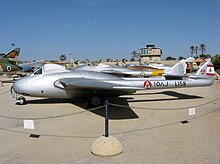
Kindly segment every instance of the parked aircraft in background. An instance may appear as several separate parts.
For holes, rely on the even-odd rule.
[[[171,66],[167,66],[163,64],[153,64],[149,63],[148,65],[145,65],[151,68],[158,69],[159,69],[162,70],[160,69],[164,70],[165,73],[169,72],[172,67]],[[195,59],[195,58],[190,57],[186,59],[185,62],[187,62],[190,63],[188,62],[193,63]],[[185,70],[186,72],[186,69]]]
[[[99,62],[98,66],[86,65],[80,66],[73,69],[73,71],[89,71],[100,72],[108,74],[111,74],[120,77],[131,77],[136,76],[136,77],[140,76],[144,77],[157,76],[163,76],[161,75],[165,73],[164,72],[163,70],[147,71],[139,71],[133,70],[123,67],[112,65],[100,63]]]
[[[27,72],[32,72],[36,70],[42,66],[43,66],[43,60],[39,60],[35,61],[27,63],[19,64],[19,67],[23,68],[22,69],[22,71]]]
[[[6,54],[1,54],[0,63],[6,62],[10,62],[15,65],[18,61],[18,59],[20,52],[20,48],[16,48],[10,52]]]
[[[8,73],[21,70],[21,69],[23,69],[16,65],[16,64],[18,60],[18,57],[20,52],[20,48],[17,48],[13,50],[12,51],[5,55],[2,55],[1,59],[0,57],[0,73]]]
[[[99,72],[89,71],[74,71],[66,70],[63,66],[52,64],[46,64],[32,74],[28,76],[22,78],[16,81],[13,85],[11,90],[13,96],[16,100],[16,104],[24,104],[26,101],[26,99],[20,95],[26,95],[36,97],[59,98],[69,98],[80,97],[80,96],[89,98],[88,103],[93,106],[98,106],[102,104],[104,98],[129,94],[133,93],[138,90],[162,89],[175,88],[195,87],[208,86],[213,84],[214,79],[209,77],[214,75],[214,68],[211,62],[209,61],[202,66],[194,76],[184,76],[184,67],[182,63],[178,63],[165,75],[161,77],[147,78],[123,78]]]
[[[0,73],[8,73],[22,70],[23,69],[19,67],[10,63],[6,62],[4,63],[0,63]]]
[[[85,65],[74,68],[73,71],[89,71],[100,72],[114,75],[120,77],[135,77],[133,76],[140,77],[146,77],[157,76],[161,76],[164,74],[169,72],[172,67],[167,66],[163,65],[159,64],[161,65],[151,65],[153,64],[147,65],[152,68],[153,68],[152,71],[143,70],[143,71],[134,70],[127,68],[115,65],[111,65],[102,63],[99,63],[98,66],[89,65]],[[184,74],[186,74],[186,69],[187,67],[186,62],[190,62],[194,61],[194,58],[189,57],[188,59],[180,61],[183,64],[184,68]]]
[[[172,67],[173,66],[169,66],[162,64],[156,64],[151,63],[147,64],[143,64],[139,66],[133,65],[130,66],[129,64],[128,67],[129,69],[142,71],[144,70],[153,71],[160,70],[158,71],[166,73],[169,72]],[[186,59],[184,59],[186,63],[193,63],[193,62],[195,59],[191,57],[190,57]],[[187,68],[188,70],[188,66],[186,64],[185,66],[186,69],[183,71],[185,71],[184,73],[186,73],[186,71]]]

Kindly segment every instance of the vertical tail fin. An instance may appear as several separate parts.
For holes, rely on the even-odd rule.
[[[20,48],[16,48],[10,52],[3,57],[4,58],[8,60],[6,61],[12,62],[10,63],[16,64],[16,63],[18,60],[19,55],[20,51]]]
[[[181,60],[181,61],[174,65],[167,74],[167,75],[180,76],[184,76],[185,71],[186,69],[186,65],[185,60]]]
[[[182,60],[176,64],[171,68],[169,72],[164,75],[167,81],[168,80],[175,80],[173,79],[177,80],[177,79],[181,80],[183,78],[186,71],[185,72],[186,68],[186,64],[185,60]]]
[[[10,52],[3,57],[10,58],[14,58],[18,57],[20,52],[20,48],[16,48]]]
[[[206,77],[212,77],[216,74],[215,73],[214,67],[211,61],[209,60],[204,64],[203,64],[197,72],[196,74],[197,76]]]

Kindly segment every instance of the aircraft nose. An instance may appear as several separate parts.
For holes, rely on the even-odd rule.
[[[26,77],[22,78],[18,80],[13,84],[13,88],[16,93],[25,94],[26,94],[26,83],[27,79],[25,78]]]

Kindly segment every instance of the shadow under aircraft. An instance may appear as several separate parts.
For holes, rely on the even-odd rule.
[[[79,107],[85,110],[86,113],[86,111],[91,112],[98,115],[102,117],[105,117],[105,106],[98,108],[89,108],[87,103],[87,99],[58,99],[46,98],[44,99],[39,99],[31,100],[27,100],[27,104],[46,104],[65,103],[70,103]],[[114,102],[114,104],[119,104],[123,106],[126,106],[126,108],[122,107],[117,107],[109,105],[109,108],[108,113],[109,119],[115,120],[120,119],[134,119],[139,118],[137,114],[130,108],[127,100],[130,98],[124,98],[118,97],[116,98],[111,98],[109,99],[109,103]]]
[[[194,95],[190,95],[182,93],[180,93],[172,91],[162,91],[164,92],[150,93],[146,93],[134,94],[137,95],[147,95],[152,94],[150,95],[157,94],[163,94],[165,95],[175,97],[173,98],[162,98],[154,99],[156,98],[152,99],[138,100],[128,100],[128,102],[147,102],[162,101],[176,100],[187,99],[201,99],[204,97]]]
[[[204,97],[202,97],[193,95],[189,95],[181,93],[179,93],[171,91],[162,91],[164,92],[150,93],[151,94],[164,94],[166,95],[176,97],[174,98],[152,99],[142,100],[133,100],[133,98],[128,96],[124,97],[119,97],[109,98],[109,111],[108,116],[109,114],[109,119],[115,120],[120,119],[136,119],[140,117],[132,110],[128,103],[131,102],[145,102],[164,101],[169,101],[185,99],[200,99]],[[88,108],[86,99],[73,99],[75,100],[69,99],[57,99],[45,98],[47,99],[43,99],[29,100],[26,102],[29,104],[45,104],[64,103],[70,103],[79,107],[85,110],[86,113],[86,111],[91,112],[102,117],[105,117],[105,105],[101,108]],[[112,106],[111,103],[117,105],[119,106]],[[134,94],[137,95],[146,95],[144,94]]]

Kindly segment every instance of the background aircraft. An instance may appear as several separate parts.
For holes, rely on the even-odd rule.
[[[24,104],[26,100],[21,95],[26,95],[36,97],[61,98],[88,97],[89,99],[89,104],[93,106],[98,106],[102,104],[104,98],[129,94],[133,93],[138,90],[151,89],[160,89],[175,88],[194,87],[207,86],[212,85],[214,80],[209,77],[214,75],[214,68],[211,62],[209,61],[202,66],[194,76],[184,77],[184,67],[182,63],[177,63],[170,71],[167,75],[161,77],[147,78],[123,78],[103,73],[90,71],[74,71],[66,70],[63,66],[52,64],[46,64],[38,70],[29,76],[24,77],[18,80],[13,84],[12,89],[12,95],[16,100],[17,104]]]
[[[89,71],[100,72],[114,75],[120,77],[127,77],[140,76],[144,77],[157,76],[163,76],[161,75],[165,73],[164,72],[163,70],[147,71],[138,71],[129,69],[124,67],[113,65],[106,64],[100,63],[99,62],[98,66],[86,65],[80,66],[73,69],[73,71]]]
[[[173,66],[167,66],[163,64],[156,64],[151,63],[147,64],[143,64],[139,66],[129,66],[127,67],[133,70],[149,70],[151,71],[160,70],[161,72],[168,73],[172,67]],[[193,63],[195,59],[195,58],[190,57],[186,59],[184,59],[186,63]],[[186,68],[184,73],[186,73],[187,65],[185,65]]]
[[[7,54],[1,54],[0,63],[9,62],[15,65],[17,64],[19,55],[20,53],[20,48],[16,48]]]
[[[18,57],[20,52],[20,48],[17,48],[13,50],[12,51],[5,55],[2,55],[1,59],[0,57],[0,73],[7,73],[21,70],[22,68],[16,65],[17,61],[18,61]]]
[[[12,64],[8,62],[4,62],[6,63],[0,63],[0,73],[8,73],[22,70],[22,68]]]
[[[116,65],[112,65],[101,63],[99,63],[98,66],[88,65],[84,65],[74,68],[73,71],[89,71],[100,72],[114,75],[120,77],[135,77],[133,76],[140,77],[146,77],[157,76],[161,76],[166,73],[168,73],[171,69],[173,67],[161,65],[149,65],[149,66],[151,69],[151,71],[144,70],[140,71],[138,70],[134,70],[120,66]],[[194,61],[194,58],[190,58],[181,61],[184,67],[184,74],[186,74],[186,69],[187,67],[186,62],[190,62]]]
[[[43,66],[43,60],[38,60],[36,61],[35,61],[27,63],[19,64],[18,66],[22,68],[22,71],[27,72],[32,72],[36,70],[42,66]]]

